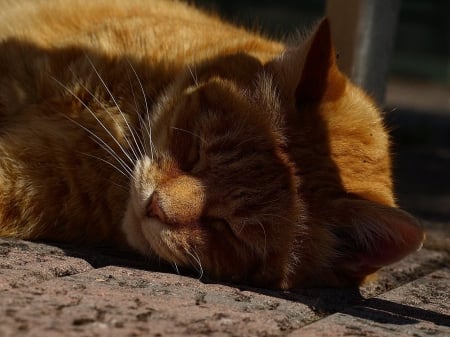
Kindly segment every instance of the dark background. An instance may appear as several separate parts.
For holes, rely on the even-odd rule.
[[[400,11],[386,95],[385,109],[387,123],[392,132],[394,143],[394,170],[397,195],[400,206],[425,220],[426,223],[448,227],[445,223],[450,223],[450,17],[450,0],[403,0]],[[271,37],[282,39],[306,30],[325,13],[325,0],[282,0],[277,1],[251,0],[196,0],[195,3],[201,7],[214,10],[233,22],[257,29]]]

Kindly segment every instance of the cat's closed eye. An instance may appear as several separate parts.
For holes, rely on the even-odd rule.
[[[172,141],[168,150],[173,157],[176,161],[180,169],[186,172],[192,171],[198,162],[200,158],[201,144],[202,141],[201,136],[194,131],[192,131],[186,128],[176,127],[172,127],[172,129],[170,137]]]
[[[201,224],[209,229],[219,233],[223,233],[226,232],[229,234],[231,234],[230,224],[224,219],[223,218],[208,216],[206,216],[201,219]]]

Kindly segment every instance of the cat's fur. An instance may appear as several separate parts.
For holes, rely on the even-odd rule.
[[[379,111],[370,98],[348,80],[337,68],[327,20],[322,21],[308,38],[290,47],[235,27],[178,2],[155,0],[54,0],[50,1],[2,0],[0,6],[0,235],[25,239],[108,245],[120,249],[134,248],[146,255],[156,255],[171,263],[200,270],[210,278],[270,287],[341,286],[360,283],[367,275],[417,249],[423,240],[422,230],[411,216],[396,208],[392,191],[389,142]]]

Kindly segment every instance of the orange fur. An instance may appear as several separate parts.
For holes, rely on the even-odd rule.
[[[370,98],[348,80],[337,68],[327,20],[322,21],[310,37],[294,46],[287,46],[231,25],[177,1],[147,0],[51,1],[3,0],[0,23],[0,235],[35,240],[47,240],[112,246],[118,249],[135,249],[146,255],[156,255],[169,262],[199,270],[212,278],[269,287],[342,286],[358,283],[382,266],[396,261],[420,246],[423,236],[420,228],[411,216],[395,208],[390,171],[389,141],[379,111]]]

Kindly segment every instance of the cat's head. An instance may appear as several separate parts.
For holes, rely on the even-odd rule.
[[[153,252],[163,259],[179,266],[189,266],[203,272],[210,278],[239,282],[247,282],[268,286],[278,286],[285,275],[296,226],[303,212],[297,195],[298,179],[295,174],[295,168],[287,154],[287,145],[277,107],[270,106],[277,103],[264,98],[263,87],[245,91],[237,82],[218,75],[215,62],[205,66],[204,73],[199,68],[193,78],[189,75],[171,88],[153,115],[151,133],[153,144],[147,149],[148,155],[137,162],[132,183],[129,207],[123,224],[130,243],[144,253]],[[224,58],[218,62],[255,62],[243,54],[230,59]],[[263,67],[258,62],[261,72]]]
[[[308,286],[340,286],[359,283],[369,274],[386,264],[396,261],[420,246],[423,236],[421,229],[410,215],[395,208],[392,191],[388,137],[383,127],[380,114],[373,102],[337,69],[328,23],[325,19],[301,46],[287,49],[282,55],[264,64],[251,56],[243,54],[228,56],[207,63],[197,68],[196,72],[174,84],[157,106],[148,130],[153,142],[148,148],[148,155],[137,162],[131,185],[129,203],[123,225],[129,243],[144,254],[155,254],[170,263],[196,269],[213,279],[247,283],[260,286],[285,287]]]

